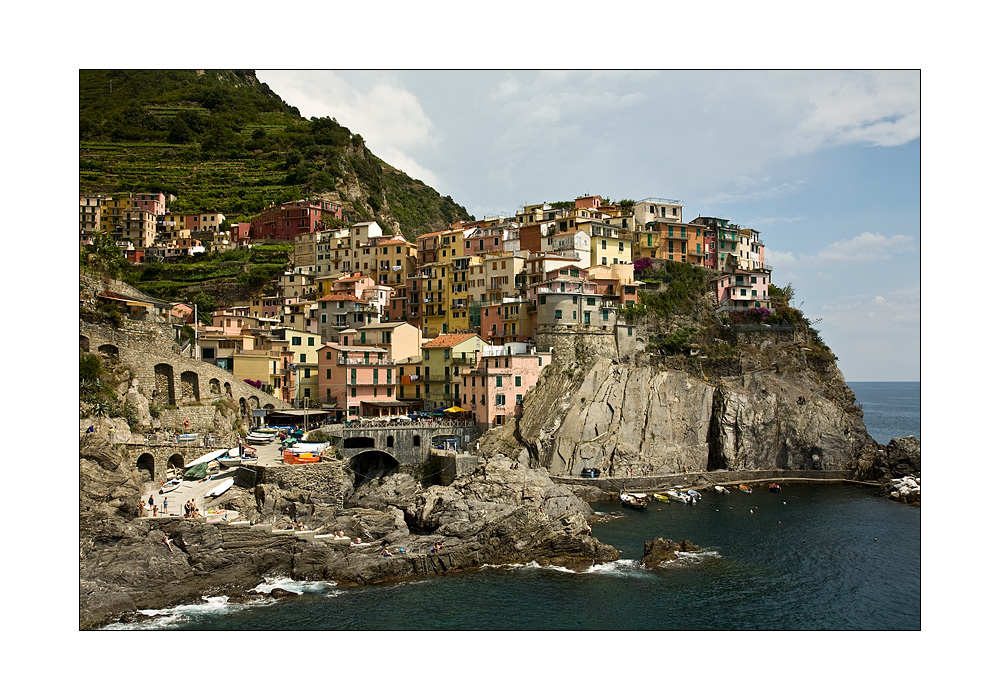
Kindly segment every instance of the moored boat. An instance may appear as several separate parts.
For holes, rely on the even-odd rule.
[[[175,477],[161,484],[161,488],[159,491],[160,494],[165,494],[173,491],[177,489],[181,484],[183,480],[179,477]]]
[[[776,483],[772,483],[769,485],[769,489],[771,492],[778,493],[781,491],[781,486]]]
[[[624,491],[620,493],[620,499],[623,506],[634,509],[639,510],[645,509],[647,507],[649,498],[645,493],[631,493]]]
[[[747,493],[752,493],[752,488],[749,486],[745,484],[740,484],[738,489],[742,492]]]
[[[230,478],[229,477],[204,495],[208,498],[220,496],[234,484],[234,479]]]
[[[698,491],[692,489],[688,489],[687,494],[695,501],[700,500],[702,496]]]
[[[654,493],[652,497],[658,501],[665,502],[669,502],[671,498],[667,495],[658,493]]]
[[[725,487],[720,485],[716,485],[715,484],[714,489],[717,493],[729,493],[729,490]]]

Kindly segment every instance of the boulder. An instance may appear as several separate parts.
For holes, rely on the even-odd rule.
[[[678,552],[693,552],[699,550],[698,546],[687,540],[676,543],[671,540],[662,538],[656,538],[651,541],[646,541],[644,545],[644,555],[641,561],[642,566],[648,568],[659,565],[664,562],[676,560]]]

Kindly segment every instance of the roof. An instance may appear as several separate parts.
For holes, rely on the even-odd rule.
[[[423,344],[422,348],[444,348],[456,346],[470,339],[479,337],[473,333],[457,333],[455,334],[442,334],[431,340]]]
[[[347,300],[361,303],[365,303],[363,300],[350,294],[344,293],[331,293],[320,298],[316,301],[336,301]]]

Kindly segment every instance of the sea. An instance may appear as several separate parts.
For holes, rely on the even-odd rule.
[[[265,603],[236,604],[223,597],[208,597],[198,604],[142,612],[136,621],[111,625],[104,629],[255,631],[718,631],[912,631],[921,630],[921,509],[891,501],[872,488],[856,485],[785,485],[778,494],[759,487],[751,493],[707,494],[695,505],[655,502],[645,511],[625,510],[613,502],[591,504],[602,517],[593,527],[593,535],[621,550],[621,559],[579,572],[537,564],[485,567],[479,570],[378,585],[352,587],[284,579],[267,580],[257,590],[279,587],[299,595]],[[920,434],[920,382],[851,382],[871,435],[883,445],[893,437]],[[699,549],[651,570],[640,566],[645,541],[656,537],[694,542]]]

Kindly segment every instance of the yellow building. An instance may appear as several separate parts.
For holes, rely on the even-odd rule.
[[[587,221],[579,223],[579,229],[589,231],[591,249],[590,266],[599,265],[627,264],[633,261],[632,251],[633,239],[632,233],[626,229],[596,222]]]
[[[423,387],[423,398],[426,409],[445,408],[460,404],[459,389],[461,380],[459,371],[474,366],[482,352],[485,343],[478,335],[470,333],[457,333],[455,334],[444,334],[424,343],[422,350],[421,377],[420,382]]]

